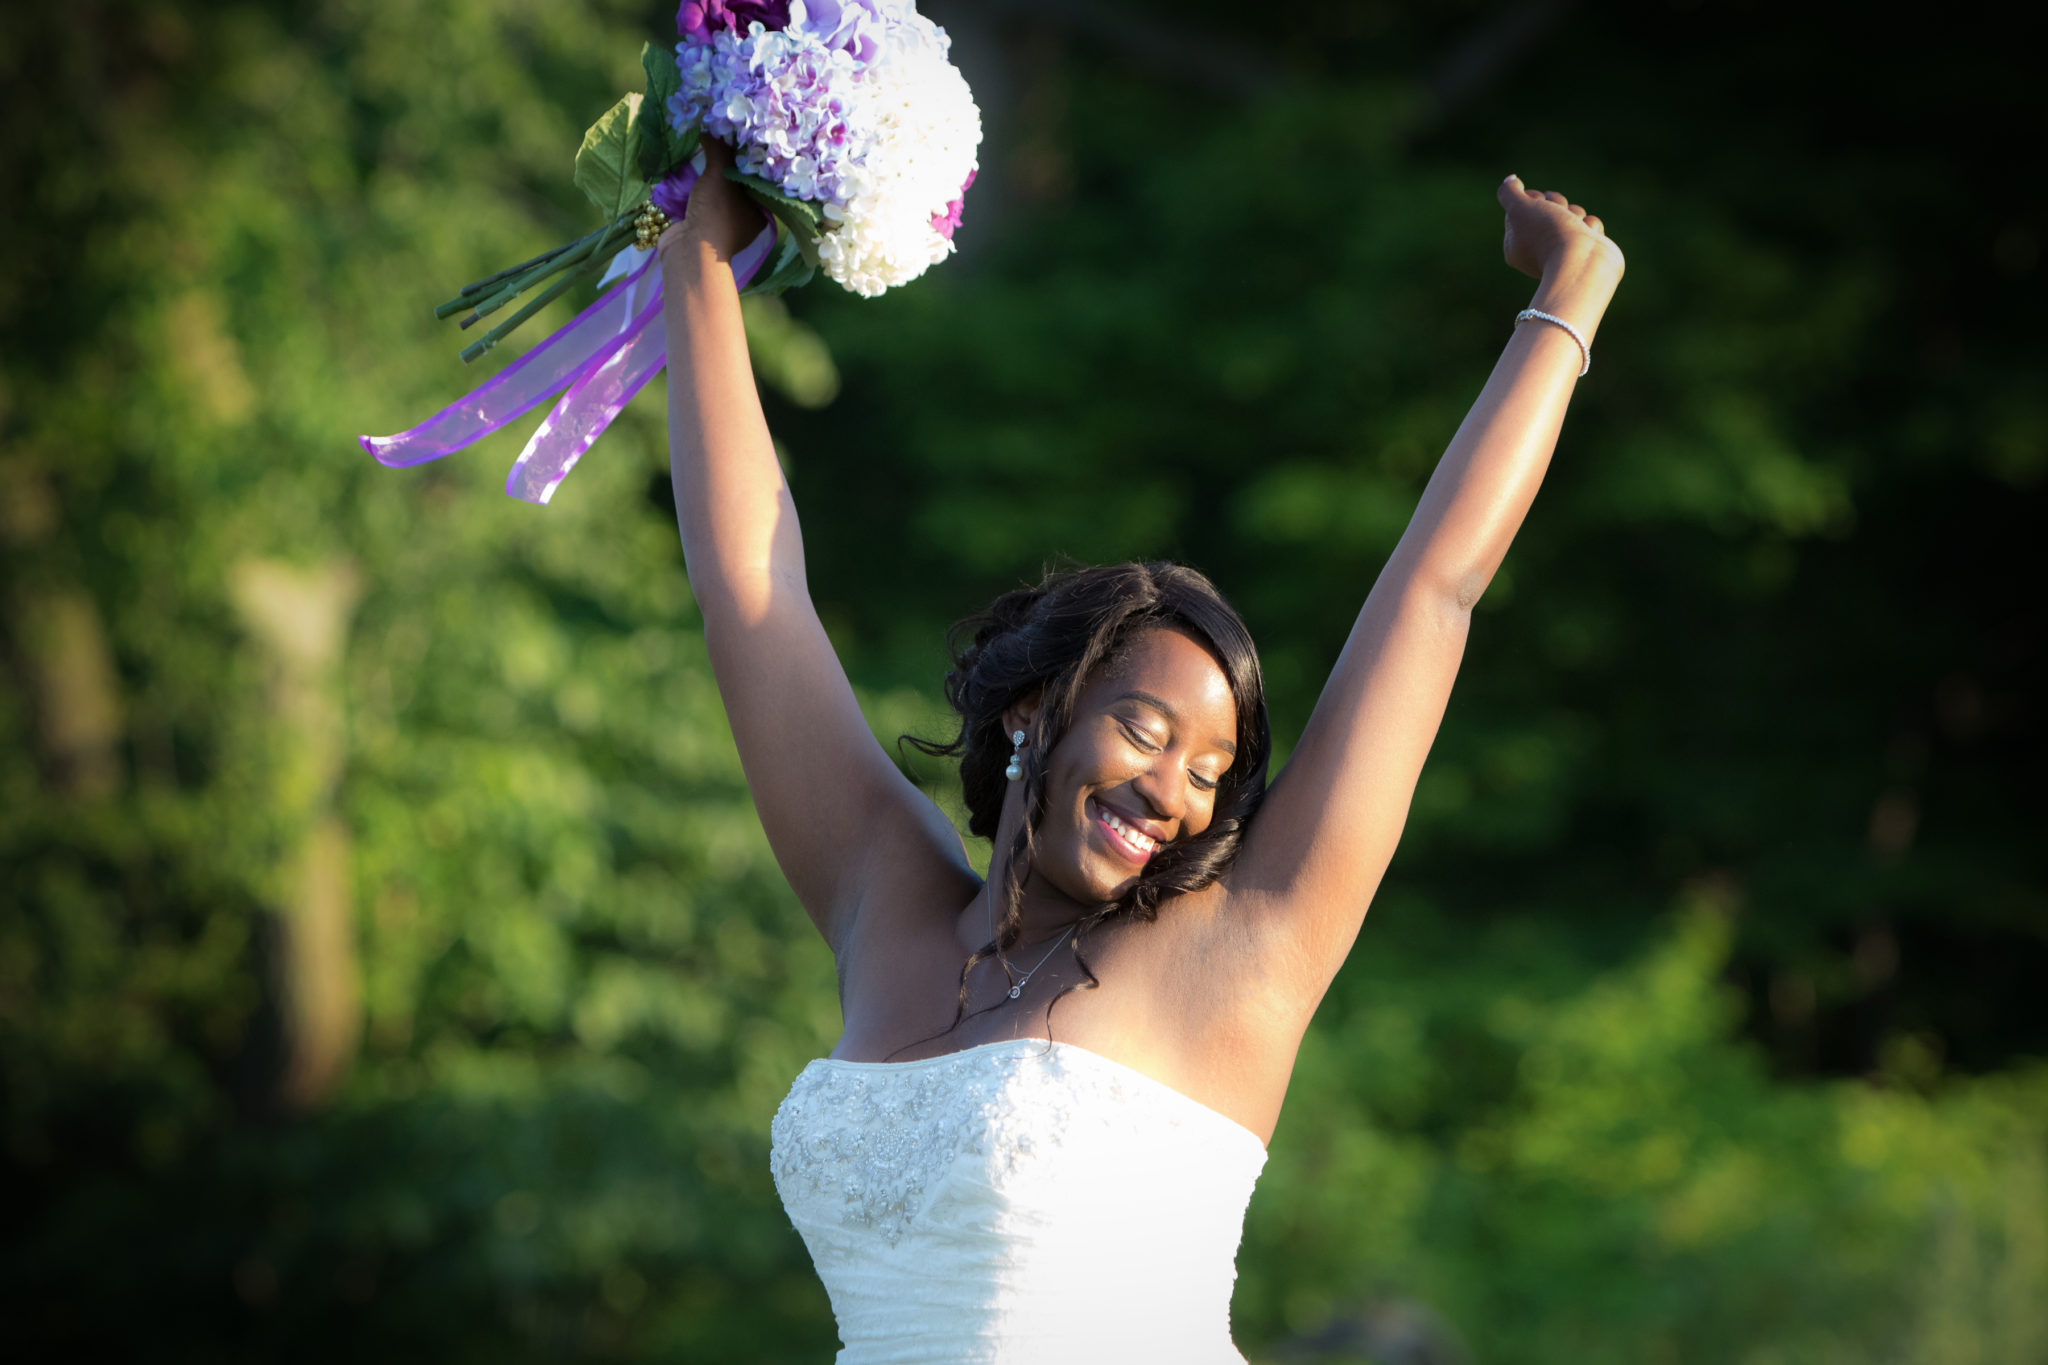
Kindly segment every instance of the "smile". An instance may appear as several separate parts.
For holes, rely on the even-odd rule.
[[[1087,804],[1088,811],[1094,821],[1104,832],[1111,847],[1128,861],[1141,866],[1148,862],[1160,847],[1160,841],[1137,829],[1091,797]]]

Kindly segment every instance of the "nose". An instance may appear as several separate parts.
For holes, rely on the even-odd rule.
[[[1180,764],[1168,754],[1162,754],[1144,771],[1133,778],[1131,786],[1150,809],[1154,817],[1163,820],[1178,822],[1184,817],[1186,809],[1187,777]]]

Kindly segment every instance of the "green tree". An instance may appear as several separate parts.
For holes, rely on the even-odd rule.
[[[748,320],[809,538],[814,590],[881,736],[935,731],[942,627],[1050,557],[1183,556],[1216,576],[1260,636],[1284,747],[1521,299],[1498,254],[1490,187],[1507,169],[1583,196],[1627,245],[1632,269],[1530,526],[1482,607],[1462,683],[1381,904],[1309,1036],[1239,1261],[1238,1335],[1255,1357],[1298,1359],[1389,1305],[1427,1305],[1478,1361],[2029,1362],[2048,1343],[2048,1028],[2035,997],[2048,946],[2038,825],[2040,615],[2020,534],[2038,521],[2048,433],[2036,315],[2048,211],[2022,167],[2040,99],[2020,58],[1867,26],[1753,12],[1331,6],[1306,40],[1201,0],[1177,6],[945,8],[991,129],[959,261],[872,303],[817,286]],[[568,170],[582,127],[640,81],[636,52],[670,20],[646,5],[134,3],[3,18],[0,285],[0,1118],[15,1340],[184,1358],[351,1358],[397,1346],[452,1358],[827,1359],[831,1317],[766,1177],[767,1122],[791,1076],[837,1032],[832,976],[759,837],[711,682],[670,519],[659,394],[638,401],[543,513],[497,493],[517,435],[407,474],[372,466],[352,437],[415,422],[479,379],[427,311],[441,290],[587,228]]]

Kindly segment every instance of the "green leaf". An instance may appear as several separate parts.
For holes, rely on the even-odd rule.
[[[668,101],[681,89],[681,79],[673,51],[648,43],[643,45],[641,58],[648,82],[642,102],[635,116],[638,164],[643,178],[650,184],[660,180],[695,151],[699,133],[694,128],[686,135],[678,135],[668,123]]]
[[[776,294],[808,284],[813,277],[815,269],[804,248],[803,239],[786,224],[780,224],[777,244],[770,266],[742,293],[749,294]]]
[[[824,226],[819,206],[790,196],[771,182],[731,167],[725,171],[727,178],[740,185],[759,203],[798,232],[814,240]]]
[[[647,75],[646,102],[665,111],[668,100],[681,90],[681,76],[674,49],[657,46],[651,42],[643,44],[641,56],[642,66]]]
[[[702,139],[701,125],[695,125],[685,130],[680,134],[670,134],[673,138],[674,158],[670,166],[671,171],[696,155],[701,145]]]
[[[793,228],[791,230],[804,259],[814,270],[820,266],[821,259],[818,249],[818,235],[808,234]]]
[[[623,98],[587,130],[575,162],[574,181],[609,219],[623,214],[645,199],[648,185],[639,172],[639,159],[634,153],[635,115],[643,100],[636,92]]]
[[[650,186],[665,177],[677,162],[671,157],[672,145],[663,119],[658,127],[649,111],[653,107],[643,101],[630,137],[636,156],[635,167],[641,180]]]

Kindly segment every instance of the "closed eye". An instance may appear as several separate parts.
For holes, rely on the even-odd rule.
[[[1143,752],[1152,753],[1161,752],[1163,747],[1154,741],[1136,726],[1120,720],[1119,724],[1130,741]],[[1220,778],[1211,778],[1198,772],[1190,771],[1189,777],[1194,786],[1205,792],[1214,792],[1220,785]]]
[[[1148,753],[1158,753],[1163,747],[1154,742],[1141,730],[1129,722],[1120,722],[1121,727],[1133,744]]]

